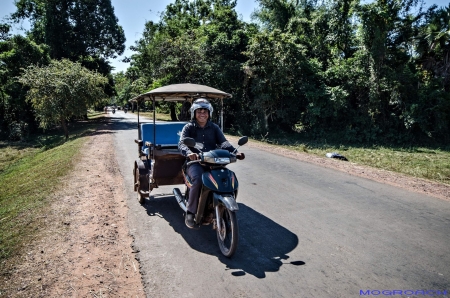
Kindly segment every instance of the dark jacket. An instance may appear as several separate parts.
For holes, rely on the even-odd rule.
[[[233,152],[235,149],[226,139],[223,133],[220,129],[219,126],[209,120],[203,128],[200,127],[194,119],[183,127],[180,138],[180,142],[178,143],[178,147],[182,154],[185,156],[192,153],[198,153],[201,151],[196,148],[189,148],[185,145],[181,143],[181,140],[187,137],[193,138],[198,143],[202,143],[203,147],[202,152],[206,152],[212,150],[220,148]]]

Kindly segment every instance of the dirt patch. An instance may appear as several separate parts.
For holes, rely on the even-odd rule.
[[[10,275],[7,281],[3,281],[7,286],[6,293],[0,293],[1,297],[145,297],[138,265],[132,249],[132,240],[127,224],[127,207],[123,189],[123,180],[119,172],[117,162],[113,150],[113,136],[108,130],[103,130],[90,137],[78,157],[75,168],[68,178],[63,192],[54,195],[54,202],[50,214],[45,215],[46,229],[39,235],[39,239],[27,248],[21,260],[16,260],[16,265],[11,265]]]
[[[277,147],[273,145],[250,141],[246,146],[248,146],[271,152],[295,159],[342,171],[352,175],[362,177],[408,190],[446,200],[450,201],[450,185],[449,185],[428,180],[409,176],[389,171],[379,169],[367,166],[362,166],[351,162],[313,155]],[[229,136],[226,137],[236,145],[238,138]],[[240,150],[245,153],[245,147]]]

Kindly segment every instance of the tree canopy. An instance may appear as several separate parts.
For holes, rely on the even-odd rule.
[[[232,93],[233,98],[224,102],[226,129],[259,137],[272,133],[295,133],[314,138],[331,138],[348,142],[450,143],[450,73],[449,62],[450,38],[450,6],[423,8],[420,0],[376,0],[369,2],[357,0],[258,0],[259,8],[255,11],[252,23],[243,22],[235,11],[236,0],[175,0],[161,13],[159,21],[147,21],[142,35],[135,43],[128,70],[113,76],[107,59],[123,53],[124,36],[109,0],[17,0],[13,20],[30,19],[32,26],[24,40],[9,35],[9,24],[0,25],[0,69],[2,105],[0,112],[12,119],[18,120],[14,102],[32,113],[32,107],[24,101],[24,91],[20,83],[11,79],[10,74],[19,75],[21,67],[37,63],[41,66],[47,65],[51,59],[68,59],[109,77],[104,91],[122,105],[134,96],[162,85],[188,82],[208,85]],[[14,60],[20,48],[27,49],[28,60],[22,61]],[[160,108],[171,109],[172,118],[176,119],[175,106],[162,104]]]
[[[17,21],[24,19],[30,20],[31,24],[30,36],[35,42],[45,44],[50,47],[52,59],[60,59],[65,58],[74,61],[81,57],[89,56],[103,58],[114,58],[118,55],[122,54],[125,48],[124,44],[125,38],[123,29],[119,24],[110,0],[19,0],[16,2],[17,10],[11,17]]]
[[[130,83],[138,79],[150,90],[154,85],[187,82],[205,84],[233,93],[233,98],[225,104],[227,129],[257,136],[266,135],[270,132],[295,132],[314,137],[332,136],[336,139],[354,142],[435,142],[450,141],[450,108],[448,54],[450,44],[448,19],[450,7],[424,9],[418,0],[377,0],[367,3],[357,0],[301,0],[258,0],[259,8],[254,14],[254,23],[245,23],[238,18],[235,11],[235,1],[219,0],[202,0],[196,1],[178,0],[166,7],[158,23],[148,22],[142,36],[133,48],[136,53],[131,58],[132,71],[125,74]]]
[[[29,132],[36,123],[33,109],[30,103],[26,102],[25,95],[27,90],[15,79],[24,71],[22,70],[32,64],[45,66],[50,62],[49,49],[46,45],[39,45],[27,38],[19,35],[15,35],[0,42],[0,111],[1,127],[9,131],[9,137],[14,140],[21,140],[26,132]]]
[[[30,21],[31,27],[24,36],[10,34],[11,24],[0,24],[0,107],[1,131],[11,131],[11,125],[33,129],[36,121],[32,106],[24,99],[27,88],[14,79],[23,73],[22,69],[32,65],[38,67],[48,65],[51,59],[56,60],[68,59],[73,62],[77,62],[88,69],[93,70],[107,77],[109,82],[103,85],[104,91],[110,97],[115,96],[114,81],[111,73],[112,68],[108,60],[122,54],[125,48],[125,37],[123,29],[119,24],[110,0],[16,0],[15,4],[17,9],[10,17],[11,21],[18,22],[25,19]],[[20,139],[20,137],[13,137],[13,139]]]
[[[30,88],[26,96],[28,101],[32,104],[41,127],[46,128],[56,123],[60,124],[64,129],[66,140],[68,137],[68,132],[66,121],[73,117],[81,117],[86,114],[88,108],[98,102],[103,100],[106,96],[103,90],[103,86],[107,83],[107,79],[101,75],[85,68],[79,63],[74,63],[66,59],[61,60],[52,60],[48,66],[41,67],[34,65],[29,66],[17,81]]]
[[[123,53],[125,48],[125,35],[123,29],[119,24],[110,0],[18,0],[16,3],[17,11],[10,17],[17,22],[24,19],[30,20],[31,28],[28,33],[28,37],[38,44],[45,44],[50,50],[50,57],[57,60],[68,59],[74,62],[79,62],[88,69],[95,70],[109,77],[109,83],[105,87],[105,92],[111,96],[115,95],[111,73],[112,69],[108,58],[115,58]]]

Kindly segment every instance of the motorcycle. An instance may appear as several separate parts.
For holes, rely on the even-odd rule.
[[[134,162],[133,171],[134,189],[140,204],[145,204],[153,189],[163,186],[185,184],[185,191],[184,196],[178,188],[172,189],[178,203],[185,212],[190,189],[191,182],[186,172],[189,163],[178,149],[178,144],[180,140],[180,133],[187,122],[182,121],[156,122],[156,101],[175,102],[181,102],[186,105],[190,105],[197,97],[204,97],[218,101],[218,105],[223,107],[223,100],[232,97],[232,95],[220,90],[204,85],[187,83],[183,84],[175,84],[157,88],[129,100],[133,108],[137,106],[138,138],[134,140],[138,147],[138,157]],[[203,186],[201,190],[197,212],[194,219],[197,228],[203,225],[211,224],[216,229],[220,250],[225,256],[230,257],[235,253],[238,243],[238,225],[235,212],[239,209],[236,200],[238,189],[238,182],[234,173],[226,168],[227,164],[237,161],[236,155],[225,150],[213,150],[201,154],[200,160],[191,162],[198,162],[202,164],[208,169],[202,176]],[[140,123],[139,113],[141,104],[147,101],[151,101],[153,105],[153,123]],[[194,139],[187,139],[183,141],[187,146],[196,147]],[[219,114],[220,127],[223,132],[223,110]],[[239,146],[243,145],[249,140],[246,136],[239,140]]]
[[[218,244],[223,255],[230,257],[234,254],[237,248],[239,235],[236,214],[239,208],[236,202],[239,184],[234,172],[226,168],[226,165],[237,161],[235,153],[239,147],[248,142],[248,137],[241,137],[238,142],[238,148],[232,153],[226,150],[221,149],[217,149],[205,152],[199,154],[199,160],[190,161],[185,163],[182,169],[182,172],[185,183],[185,194],[183,196],[178,188],[174,188],[173,192],[176,199],[181,208],[186,212],[186,207],[192,183],[187,173],[187,167],[194,163],[199,163],[207,169],[202,176],[202,186],[199,199],[197,211],[195,217],[196,229],[203,225],[209,225],[212,223],[217,235]],[[189,147],[194,147],[200,149],[202,144],[196,144],[195,140],[191,138],[185,138],[182,142]]]
[[[127,113],[127,108],[125,108],[124,111],[124,113]]]
[[[113,108],[112,113],[115,114],[115,109],[114,110]]]

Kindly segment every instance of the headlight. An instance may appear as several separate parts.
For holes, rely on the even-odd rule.
[[[215,163],[218,164],[226,164],[230,163],[230,158],[226,157],[228,158],[215,158]]]

